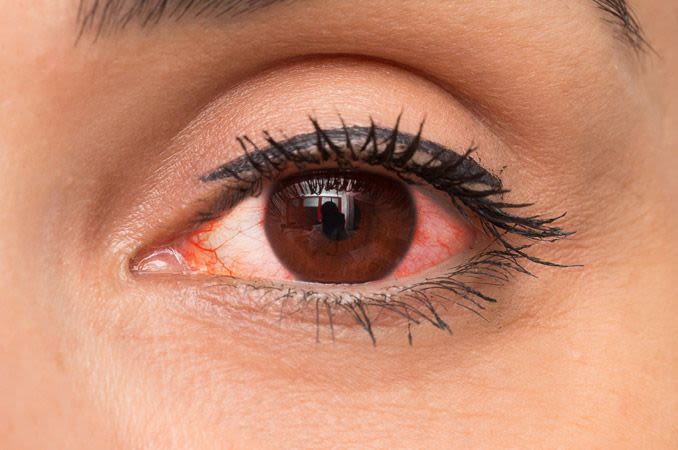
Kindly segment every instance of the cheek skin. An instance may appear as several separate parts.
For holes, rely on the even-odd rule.
[[[242,203],[227,217],[214,220],[205,224],[199,230],[180,238],[172,246],[183,258],[189,272],[212,275],[231,276],[245,279],[256,273],[256,278],[290,281],[296,279],[279,261],[268,242],[263,224],[265,208],[261,198],[251,198]],[[437,266],[470,248],[474,241],[475,235],[472,226],[438,204],[430,196],[413,189],[412,194],[417,210],[417,221],[412,242],[408,251],[401,262],[389,277],[397,280],[413,276]]]

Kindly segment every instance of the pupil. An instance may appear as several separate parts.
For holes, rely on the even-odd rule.
[[[378,280],[388,275],[395,269],[409,249],[416,222],[416,210],[406,185],[394,179],[370,173],[360,173],[338,170],[325,170],[289,177],[276,184],[271,191],[265,217],[265,230],[271,246],[281,263],[301,281],[341,284],[350,283],[361,283]]]

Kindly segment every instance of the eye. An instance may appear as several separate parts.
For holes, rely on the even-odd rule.
[[[399,131],[399,120],[393,128],[346,126],[326,130],[312,118],[313,131],[280,141],[263,131],[264,147],[245,136],[236,139],[245,154],[201,176],[199,182],[219,188],[184,231],[160,245],[149,246],[130,262],[135,274],[155,273],[204,276],[215,279],[217,289],[239,286],[258,292],[253,298],[264,303],[296,299],[301,308],[315,302],[315,322],[319,324],[319,309],[326,310],[331,327],[334,322],[334,308],[349,314],[367,331],[374,343],[373,318],[386,311],[406,320],[409,326],[426,322],[442,330],[450,330],[437,309],[456,297],[455,303],[478,314],[497,298],[481,289],[506,283],[515,273],[528,273],[523,262],[558,266],[527,253],[535,242],[558,240],[571,234],[552,224],[559,219],[516,213],[532,204],[507,201],[502,181],[472,158],[473,147],[459,153],[422,138],[423,123],[416,135]]]
[[[264,195],[244,201],[224,216],[210,221],[167,246],[153,251],[139,262],[140,270],[163,270],[231,276],[246,279],[255,274],[259,278],[338,284],[364,283],[385,278],[401,279],[425,271],[466,250],[472,242],[473,232],[471,224],[454,211],[439,204],[419,187],[411,188],[400,180],[375,173],[340,170],[320,170],[287,177],[272,185]],[[162,267],[168,255],[173,255],[175,266]]]

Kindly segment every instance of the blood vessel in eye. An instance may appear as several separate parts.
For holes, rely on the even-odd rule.
[[[270,192],[264,223],[268,240],[277,257],[296,278],[302,281],[339,284],[346,283],[361,283],[378,280],[390,274],[398,265],[409,249],[416,225],[416,207],[406,185],[398,180],[372,173],[335,170],[309,172],[302,175],[289,177],[277,183]]]

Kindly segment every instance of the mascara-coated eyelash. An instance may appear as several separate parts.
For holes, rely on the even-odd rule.
[[[521,216],[508,211],[534,206],[534,203],[515,203],[502,201],[501,197],[511,191],[504,189],[500,179],[474,161],[471,156],[477,149],[471,146],[462,155],[433,142],[422,139],[423,121],[416,136],[399,131],[400,117],[392,129],[379,128],[372,122],[370,127],[346,126],[336,129],[323,129],[316,119],[309,118],[316,131],[280,141],[275,140],[268,132],[263,132],[268,148],[261,149],[247,136],[236,138],[245,154],[200,178],[203,182],[226,181],[222,194],[207,212],[202,212],[199,221],[210,220],[232,207],[247,196],[260,195],[263,181],[274,179],[293,163],[299,171],[311,166],[333,161],[341,168],[352,168],[358,163],[381,167],[395,174],[407,184],[427,184],[448,195],[453,204],[464,214],[474,213],[486,231],[507,249],[535,263],[556,266],[560,265],[534,257],[525,251],[530,245],[513,245],[505,235],[517,235],[534,241],[557,240],[574,234],[552,224],[566,214],[550,218],[537,215]]]
[[[369,127],[345,125],[342,120],[342,127],[324,129],[317,120],[310,118],[314,131],[281,140],[275,140],[269,132],[262,132],[268,146],[261,148],[245,135],[236,139],[245,154],[201,177],[203,183],[221,183],[220,195],[194,221],[199,224],[221,217],[244,199],[262,194],[264,182],[276,180],[291,169],[301,172],[307,169],[332,164],[344,170],[360,171],[360,167],[375,166],[393,174],[405,183],[429,186],[446,194],[454,206],[464,215],[478,222],[493,244],[465,263],[447,270],[443,274],[406,286],[393,286],[371,293],[350,291],[346,285],[337,285],[335,289],[321,288],[312,284],[267,282],[252,283],[223,276],[223,287],[240,287],[239,295],[248,296],[253,292],[284,305],[293,301],[300,305],[299,310],[314,306],[318,338],[322,311],[334,337],[334,313],[345,310],[368,334],[376,344],[372,318],[388,311],[407,320],[408,340],[412,343],[412,325],[428,323],[439,329],[452,332],[449,325],[442,317],[438,310],[441,305],[456,304],[482,317],[487,304],[498,300],[474,286],[479,278],[487,285],[508,282],[514,273],[530,274],[523,264],[527,261],[548,266],[567,267],[532,256],[528,251],[537,242],[558,240],[573,234],[553,224],[562,216],[544,217],[537,215],[520,215],[515,213],[534,204],[508,202],[502,199],[508,191],[499,178],[484,168],[470,156],[477,150],[473,146],[461,154],[422,138],[423,122],[416,135],[400,132],[400,117],[392,129],[378,127],[373,121]]]

